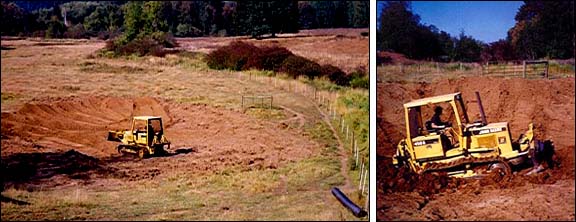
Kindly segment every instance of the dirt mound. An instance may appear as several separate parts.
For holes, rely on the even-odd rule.
[[[2,113],[2,157],[8,157],[24,153],[61,153],[72,149],[85,155],[103,160],[112,167],[118,169],[117,175],[129,175],[135,179],[152,177],[177,167],[184,167],[193,172],[211,172],[230,167],[238,167],[242,169],[276,168],[280,164],[311,156],[319,145],[289,129],[283,129],[276,123],[257,119],[236,111],[202,105],[186,105],[162,101],[152,98],[139,98],[129,99],[92,97],[90,98],[70,98],[34,104],[26,104],[18,111],[11,113]],[[140,161],[132,159],[120,159],[115,148],[119,143],[106,141],[107,131],[113,129],[126,129],[130,127],[131,117],[139,115],[162,116],[166,134],[172,144],[169,155]]]
[[[407,65],[414,64],[418,63],[418,61],[409,59],[407,58],[402,54],[392,52],[382,51],[377,53],[377,64],[402,64]]]
[[[378,219],[385,219],[454,219],[472,219],[485,211],[469,215],[464,215],[451,211],[445,206],[439,205],[440,202],[455,205],[477,202],[477,196],[488,199],[495,195],[505,195],[512,200],[522,200],[529,199],[522,191],[534,186],[554,186],[574,179],[574,131],[575,98],[574,79],[536,80],[476,77],[450,80],[444,80],[432,83],[401,84],[397,83],[379,83],[377,87],[378,98],[377,109],[377,151],[378,159],[377,163]],[[391,158],[399,141],[405,136],[404,113],[402,104],[415,99],[456,92],[462,92],[471,121],[480,119],[479,109],[476,103],[475,90],[480,93],[488,122],[509,122],[512,135],[515,139],[527,129],[529,123],[534,122],[537,138],[542,140],[549,139],[553,140],[556,148],[556,159],[561,165],[534,176],[522,176],[528,169],[523,170],[506,179],[488,177],[481,180],[459,179],[449,178],[444,175],[415,175],[403,169],[398,170],[391,165]],[[562,218],[555,212],[535,212],[526,218]],[[493,215],[477,218],[504,218],[511,219],[525,218],[493,211]],[[557,199],[549,199],[550,203],[561,203],[567,201],[559,194]],[[529,202],[529,206],[537,207],[537,202]]]
[[[3,143],[3,154],[42,151],[63,151],[71,149],[75,149],[92,156],[107,156],[116,152],[105,139],[106,131],[110,129],[125,129],[130,126],[131,116],[140,115],[148,115],[161,116],[168,127],[172,122],[172,118],[161,104],[153,98],[139,98],[135,99],[105,98],[91,97],[93,98],[69,98],[47,103],[29,104],[24,105],[21,109],[13,113],[2,113],[2,137],[17,137],[18,140],[26,142],[23,147],[22,144],[11,145]]]

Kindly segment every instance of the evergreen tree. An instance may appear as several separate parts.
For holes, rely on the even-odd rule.
[[[349,9],[352,12],[349,16],[350,20],[351,20],[349,24],[351,27],[358,28],[365,27],[369,27],[369,1],[354,1],[350,2],[351,6]]]

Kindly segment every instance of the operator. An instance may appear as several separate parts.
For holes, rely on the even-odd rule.
[[[148,133],[149,137],[148,141],[149,145],[151,145],[153,141],[155,134],[153,126],[150,124],[148,124]]]
[[[448,127],[451,127],[451,123],[447,122],[443,122],[441,119],[443,108],[439,106],[436,106],[434,110],[434,114],[430,120],[430,127],[435,130],[439,130],[444,129]],[[450,149],[452,148],[452,144],[449,138],[444,134],[447,132],[443,132],[445,133],[440,134],[440,137],[445,151]]]
[[[441,121],[441,117],[443,109],[442,107],[438,106],[436,106],[434,110],[434,114],[430,120],[431,124],[431,128],[436,129],[443,129],[450,126],[452,125],[448,122],[445,122]]]

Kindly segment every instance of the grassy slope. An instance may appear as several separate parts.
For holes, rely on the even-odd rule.
[[[329,190],[332,186],[343,184],[344,178],[340,174],[334,138],[319,119],[320,115],[308,99],[244,79],[234,77],[237,73],[209,70],[198,56],[170,56],[166,58],[139,58],[119,59],[89,58],[85,56],[99,48],[96,43],[88,46],[76,45],[61,47],[45,47],[37,46],[21,47],[7,52],[2,50],[2,75],[3,111],[16,109],[26,102],[42,98],[92,95],[123,96],[151,96],[165,98],[184,103],[201,103],[235,109],[239,108],[239,94],[274,94],[274,104],[286,106],[306,116],[305,133],[325,147],[316,156],[289,164],[281,168],[241,172],[232,168],[214,175],[199,175],[182,170],[172,175],[164,175],[153,180],[144,180],[128,182],[109,179],[89,185],[74,185],[33,192],[11,189],[4,191],[2,195],[31,203],[31,205],[18,205],[2,202],[2,220],[81,219],[158,220],[162,219],[183,220],[231,220],[235,219],[258,220],[350,220],[354,219],[331,195]],[[12,102],[5,108],[4,97]]]

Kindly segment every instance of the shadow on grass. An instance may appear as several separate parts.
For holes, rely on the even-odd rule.
[[[2,46],[1,45],[0,50],[11,50],[16,49],[14,47]]]
[[[30,203],[23,201],[18,200],[8,197],[7,197],[3,195],[1,195],[1,202],[6,203],[10,203],[18,205],[30,205]]]
[[[34,190],[37,185],[46,188],[67,184],[69,179],[79,180],[83,183],[91,183],[94,179],[103,177],[122,178],[128,178],[132,177],[121,169],[114,167],[114,163],[125,162],[142,161],[135,155],[116,155],[100,159],[84,154],[74,150],[64,152],[30,153],[21,153],[3,156],[0,163],[2,172],[2,191],[12,187],[19,189]],[[161,158],[194,153],[199,149],[195,147],[181,148],[155,156],[148,158]],[[56,176],[65,176],[63,178]]]
[[[18,186],[30,184],[40,183],[44,184],[44,180],[51,178],[58,175],[65,175],[69,178],[74,179],[88,180],[93,173],[102,174],[107,174],[111,169],[106,167],[104,162],[98,159],[81,153],[74,150],[70,150],[65,152],[31,153],[20,153],[6,156],[2,156],[1,168],[2,170],[2,189],[12,186]]]

